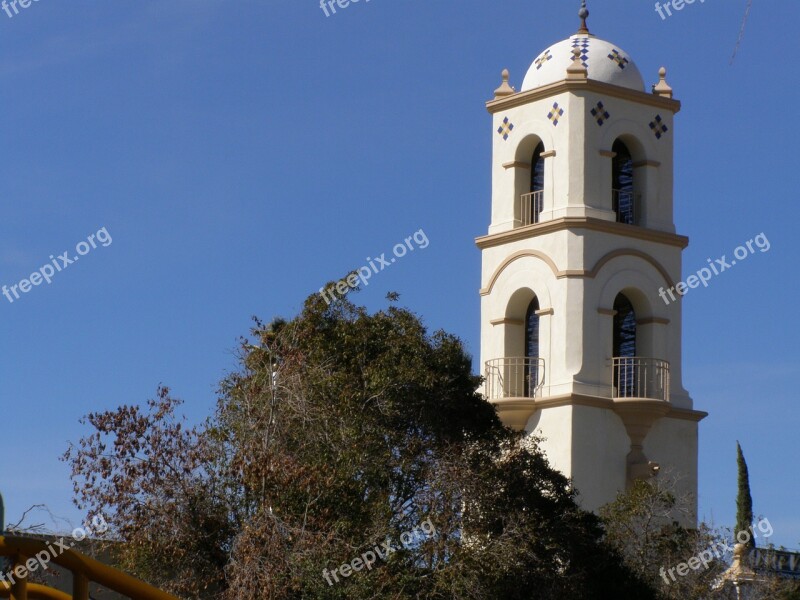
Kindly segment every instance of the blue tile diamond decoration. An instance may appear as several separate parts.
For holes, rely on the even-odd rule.
[[[536,69],[539,70],[545,63],[553,58],[550,53],[550,49],[546,49],[534,62],[536,65]]]
[[[657,139],[661,139],[662,135],[669,131],[667,126],[664,124],[662,119],[660,115],[656,115],[655,120],[650,122],[649,126],[652,131]]]
[[[605,108],[602,102],[598,102],[595,108],[591,109],[591,113],[595,118],[599,126],[602,126],[604,122],[610,118],[610,115]]]
[[[572,39],[572,49],[579,48],[580,50],[580,55],[581,63],[583,67],[588,68],[588,62],[589,50],[590,38],[581,36],[577,36]],[[571,54],[572,57],[572,51]]]
[[[609,59],[617,63],[620,69],[624,70],[624,69],[630,61],[624,56],[616,49],[612,49],[611,53],[608,56]]]
[[[514,128],[514,126],[506,116],[501,125],[496,132],[502,136],[504,140],[507,140],[511,132]]]
[[[552,110],[548,113],[547,117],[552,121],[554,126],[557,126],[560,118],[565,114],[563,108],[560,108],[557,102],[554,102]]]

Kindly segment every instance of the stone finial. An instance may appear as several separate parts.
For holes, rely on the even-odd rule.
[[[502,71],[502,82],[500,86],[495,90],[494,94],[496,99],[512,95],[517,92],[513,87],[509,85],[509,72],[507,68]]]
[[[757,574],[747,565],[747,545],[737,543],[734,547],[732,565],[721,575],[722,582],[727,581],[738,587],[753,583],[757,578]]]
[[[581,53],[581,47],[576,47],[572,49],[573,61],[567,69],[567,80],[584,80],[588,78],[588,69],[582,64]]]
[[[581,24],[577,34],[588,34],[590,33],[588,29],[586,21],[590,13],[586,5],[586,1],[582,0],[582,5],[578,13],[581,20]]]
[[[667,84],[666,79],[666,75],[667,71],[663,66],[659,70],[659,82],[653,86],[653,93],[662,97],[671,98],[673,97],[673,91],[671,87]]]

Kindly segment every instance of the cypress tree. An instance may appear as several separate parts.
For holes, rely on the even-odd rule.
[[[738,491],[736,504],[737,508],[736,525],[733,537],[738,538],[739,533],[744,531],[748,532],[748,537],[747,546],[750,548],[755,548],[755,543],[752,535],[751,528],[753,521],[752,499],[750,491],[749,476],[747,465],[739,442],[737,440]]]

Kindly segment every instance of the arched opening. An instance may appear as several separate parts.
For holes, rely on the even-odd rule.
[[[522,195],[522,224],[527,225],[539,222],[539,217],[543,209],[544,180],[545,176],[545,159],[540,156],[544,151],[544,144],[540,141],[534,150],[531,159],[530,184],[528,193]]]
[[[501,355],[485,360],[485,376],[484,393],[489,400],[496,400],[506,398],[534,398],[542,396],[547,373],[545,357],[549,351],[549,324],[545,315],[551,315],[551,310],[540,310],[543,304],[546,308],[549,302],[549,290],[545,285],[541,285],[539,295],[528,287],[520,287],[511,294],[502,318],[491,321],[492,327],[497,327],[502,340]]]
[[[538,298],[534,297],[530,303],[526,312],[525,321],[525,374],[524,393],[525,397],[532,397],[540,384],[539,359],[540,350],[539,345],[540,317],[538,313],[540,307]]]
[[[619,293],[614,301],[613,340],[612,356],[614,357],[614,386],[617,392],[615,397],[634,397],[636,388],[636,375],[635,360],[637,348],[637,330],[636,315],[632,303],[624,294]]]
[[[531,161],[531,179],[530,192],[543,191],[544,187],[544,177],[545,159],[540,156],[544,151],[544,146],[542,142],[539,143],[534,151]]]
[[[633,160],[631,153],[625,143],[617,138],[612,147],[612,151],[615,155],[612,160],[612,205],[615,213],[617,222],[631,225],[635,223]]]

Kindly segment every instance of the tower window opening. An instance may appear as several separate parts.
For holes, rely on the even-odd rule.
[[[622,141],[618,140],[613,143],[612,151],[616,154],[612,160],[612,204],[616,217],[617,222],[633,225],[635,221],[634,206],[634,194],[633,161],[630,152]]]
[[[540,156],[544,151],[544,146],[541,141],[535,149],[531,161],[531,178],[530,182],[529,193],[523,194],[521,200],[521,219],[523,225],[535,224],[540,222],[540,215],[543,210],[544,176],[545,164],[545,159]]]
[[[539,344],[540,316],[537,314],[540,308],[538,300],[535,296],[527,308],[525,320],[525,369],[524,392],[524,397],[532,397],[540,384],[539,357]]]
[[[613,341],[612,355],[614,359],[614,386],[617,391],[616,397],[633,397],[637,388],[635,361],[637,345],[636,340],[636,317],[634,309],[629,299],[623,294],[618,294],[614,302]]]

